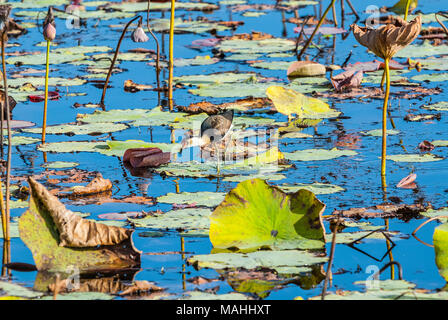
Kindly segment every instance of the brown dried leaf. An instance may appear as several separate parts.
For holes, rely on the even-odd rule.
[[[34,198],[40,199],[41,203],[47,210],[50,214],[59,232],[59,246],[70,247],[96,247],[100,245],[113,245],[118,244],[131,237],[132,230],[113,226],[109,226],[89,220],[85,220],[78,215],[66,209],[64,205],[42,185],[32,178],[28,179]]]
[[[432,143],[426,140],[420,142],[418,146],[419,150],[423,152],[428,152],[432,151],[435,147]]]
[[[360,44],[368,48],[379,57],[386,59],[390,59],[399,51],[414,41],[420,33],[421,29],[421,16],[418,16],[409,23],[401,18],[397,17],[395,22],[390,24],[384,25],[376,29],[361,27],[355,24],[352,25],[353,32],[356,39]]]
[[[420,213],[425,211],[430,205],[427,207],[421,204],[408,205],[404,204],[382,204],[374,206],[365,208],[351,208],[347,210],[337,210],[333,211],[333,215],[342,215],[343,217],[359,219],[376,218],[382,218],[397,217],[402,219],[406,221],[419,216]]]
[[[188,107],[182,106],[177,106],[178,110],[182,112],[185,112],[191,114],[198,114],[204,112],[210,115],[218,114],[221,110],[220,108],[213,104],[209,102],[205,101],[200,101],[202,102],[194,103],[190,104]]]
[[[143,90],[149,90],[153,88],[151,85],[147,85],[139,84],[136,83],[131,80],[126,80],[124,83],[124,90],[128,92],[137,92]]]
[[[73,196],[83,196],[90,195],[107,192],[110,192],[112,188],[112,182],[108,179],[104,179],[101,174],[102,173],[97,173],[96,177],[91,181],[89,183],[87,186],[75,186],[71,188],[72,192],[66,195]]]
[[[417,175],[413,173],[412,173],[401,180],[396,186],[398,188],[409,188],[410,184],[411,185],[415,186],[414,180],[415,181],[417,177]]]
[[[120,296],[137,294],[147,292],[161,291],[164,289],[162,288],[157,286],[145,280],[143,281],[135,281],[133,285],[129,287],[125,290],[119,294]]]
[[[363,72],[361,71],[352,70],[348,70],[335,76],[331,78],[331,82],[336,91],[337,92],[341,92],[345,90],[355,88],[361,86],[362,81],[363,77]]]

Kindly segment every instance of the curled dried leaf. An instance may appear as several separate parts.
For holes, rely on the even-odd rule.
[[[76,186],[72,188],[72,194],[70,195],[76,196],[80,196],[96,194],[110,191],[112,188],[112,182],[108,179],[104,179],[101,174],[102,173],[97,173],[97,176],[85,186]]]
[[[409,23],[399,17],[392,23],[382,26],[377,29],[373,29],[365,27],[361,27],[355,24],[352,25],[353,32],[356,39],[360,44],[368,48],[378,56],[384,59],[390,59],[399,51],[414,41],[420,33],[421,29],[421,17],[419,16]]]
[[[337,92],[341,92],[347,89],[355,88],[360,86],[362,82],[363,76],[363,72],[361,71],[352,70],[348,70],[335,76],[331,78],[331,82],[333,86]]]
[[[417,176],[415,173],[412,173],[401,180],[396,186],[398,188],[408,188],[411,186],[412,188],[416,186],[414,182],[416,180]]]
[[[51,216],[59,232],[59,246],[70,247],[96,247],[102,245],[113,245],[118,244],[130,238],[133,230],[112,226],[108,226],[97,222],[84,219],[71,211],[66,209],[64,205],[42,185],[30,177],[28,180],[32,191],[32,195],[35,199],[39,199],[40,205],[44,206]]]

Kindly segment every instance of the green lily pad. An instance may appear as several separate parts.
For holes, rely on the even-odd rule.
[[[225,57],[226,60],[235,61],[241,61],[258,59],[261,55],[259,54],[244,54],[236,53],[238,54],[234,54]]]
[[[345,189],[336,185],[320,183],[314,183],[312,184],[287,184],[279,185],[278,187],[284,191],[289,193],[292,192],[296,192],[301,189],[310,190],[308,191],[312,192],[317,195],[320,194],[331,194],[345,191]]]
[[[70,124],[65,124],[50,126],[46,126],[46,134],[67,134],[84,135],[115,132],[124,130],[128,128],[128,126],[124,124],[116,123],[93,123],[77,125],[78,124]],[[22,129],[24,132],[40,134],[42,132],[42,128],[31,128],[27,129]]]
[[[317,264],[325,263],[328,259],[327,257],[319,257],[307,251],[301,250],[290,250],[272,251],[266,250],[247,253],[219,253],[204,255],[194,255],[187,259],[187,262],[194,265],[197,269],[206,268],[211,268],[219,270],[229,268],[237,268],[254,269],[260,267],[268,268],[274,270],[278,268],[293,267],[308,267]]]
[[[208,11],[220,8],[215,4],[203,2],[177,2],[175,7],[176,11],[184,10],[195,11]],[[147,3],[139,2],[125,2],[123,3],[115,3],[111,4],[110,8],[121,11],[125,12],[129,12],[133,13],[147,10]],[[167,2],[155,2],[151,4],[151,11],[171,10],[171,3]]]
[[[413,58],[418,57],[422,57],[438,55],[443,55],[448,54],[448,45],[443,45],[433,46],[429,41],[425,41],[422,45],[414,44],[409,45],[396,53],[394,57]]]
[[[442,216],[448,216],[448,208],[441,208],[437,210],[431,209],[429,209],[425,211],[420,213],[420,214],[429,218],[432,218]],[[448,219],[446,218],[440,218],[441,221],[446,222]]]
[[[249,298],[245,295],[240,293],[230,292],[232,293],[221,294],[217,294],[205,292],[197,291],[188,291],[190,292],[185,292],[181,298],[178,300],[249,300]]]
[[[270,62],[264,61],[262,62],[256,62],[251,64],[251,67],[258,68],[266,69],[271,70],[287,70],[289,67],[291,63],[290,61],[272,61]]]
[[[43,294],[39,292],[33,291],[25,287],[20,286],[20,285],[4,281],[0,281],[0,291],[4,291],[7,295],[12,296],[27,298],[36,298],[42,296]]]
[[[41,166],[43,167],[53,169],[67,168],[71,168],[75,167],[79,165],[79,163],[75,162],[57,161],[53,161],[55,162],[51,162],[45,163]]]
[[[94,141],[65,141],[63,142],[46,143],[43,145],[38,146],[38,150],[43,152],[58,153],[86,152],[99,152],[107,150],[108,146],[106,142]]]
[[[114,299],[114,296],[101,292],[71,292],[69,293],[58,294],[55,300],[106,300],[110,300]],[[42,300],[52,300],[54,296],[48,296],[41,299]]]
[[[157,202],[161,203],[178,204],[194,204],[194,203],[198,206],[214,207],[220,204],[224,199],[226,193],[214,192],[183,192],[179,193],[168,193],[167,195],[161,196],[157,198]]]
[[[223,83],[227,83],[242,82],[246,81],[250,79],[256,79],[256,75],[253,73],[243,73],[226,72],[222,73],[217,73],[205,75],[204,74],[194,75],[188,75],[177,77],[173,77],[173,81],[176,83],[181,83],[185,85],[199,85]]]
[[[307,190],[300,190],[293,194],[286,194],[278,188],[271,186],[261,179],[252,179],[240,183],[226,195],[225,199],[214,211],[210,218],[210,240],[215,248],[224,248],[236,247],[240,249],[245,249],[266,246],[273,248],[318,248],[324,246],[324,231],[321,219],[321,215],[326,206],[316,198],[313,193]]]
[[[397,162],[425,162],[440,161],[444,159],[445,158],[440,157],[430,154],[399,154],[395,155],[390,155],[386,156],[386,160],[391,160]]]
[[[284,153],[285,157],[290,160],[297,161],[321,161],[333,159],[338,158],[344,156],[352,156],[357,155],[357,152],[350,150],[341,150],[334,148],[330,150],[324,149],[308,149],[295,151],[291,153]]]
[[[441,276],[445,278],[446,281],[448,281],[448,224],[444,222],[444,224],[437,226],[434,231],[433,238],[434,249],[435,249],[436,264],[439,270]]]
[[[295,47],[295,42],[291,40],[279,38],[270,38],[272,39],[256,40],[250,40],[250,41],[242,39],[226,40],[221,41],[217,47],[221,51],[225,52],[242,53],[247,54],[274,53],[292,51]]]
[[[422,106],[422,108],[436,111],[448,111],[448,102],[444,101],[433,104],[427,105]]]
[[[127,219],[136,227],[155,229],[182,230],[192,232],[196,234],[204,235],[208,234],[209,226],[209,217],[211,213],[211,209],[199,208],[186,208],[188,209],[173,210],[160,214],[156,214],[153,216],[147,216],[144,218],[139,219],[129,218]]]
[[[188,58],[183,59],[179,58],[174,60],[174,66],[179,67],[190,66],[211,65],[216,63],[219,62],[219,58],[210,58],[210,56],[196,56],[195,58],[187,59]]]
[[[158,148],[165,152],[173,152],[180,149],[180,144],[155,143],[151,143],[139,140],[131,140],[121,141],[116,140],[112,141],[106,141],[108,148],[102,149],[97,148],[96,151],[109,156],[115,156],[122,157],[124,153],[127,149],[136,148]]]
[[[9,224],[9,234],[10,238],[18,238],[19,236],[18,223],[13,221],[12,220]],[[3,225],[1,219],[0,222],[0,239],[3,239]],[[12,209],[11,206],[10,209]]]
[[[373,129],[375,130],[364,131],[359,132],[364,135],[369,136],[382,137],[382,129]],[[389,135],[395,135],[400,133],[400,131],[393,129],[388,129],[390,130],[386,130],[386,134]]]
[[[435,73],[431,74],[422,74],[411,77],[411,80],[418,81],[439,82],[443,82],[448,80],[448,74],[444,73]]]
[[[20,145],[24,145],[33,144],[42,140],[40,139],[30,137],[14,135],[11,138],[11,143],[13,146]],[[8,144],[8,139],[6,138],[4,138],[4,143],[7,144]],[[25,130],[27,129],[22,129]]]
[[[435,140],[431,142],[435,147],[448,147],[448,140]]]
[[[267,173],[258,173],[250,175],[239,175],[226,177],[222,180],[224,181],[233,182],[241,182],[252,179],[258,178],[263,179],[267,181],[273,181],[286,179],[286,176],[282,174],[278,174],[266,172]]]
[[[25,65],[45,65],[46,61],[46,53],[41,53],[35,54],[26,55],[11,57],[5,60],[7,64],[12,64],[21,63]],[[59,53],[50,51],[50,64],[52,65],[68,63],[74,61],[80,61],[88,58],[83,54],[71,54]]]
[[[8,79],[8,85],[12,87],[19,88],[25,83],[29,83],[36,87],[45,86],[45,77],[23,77],[21,78],[14,78]],[[49,77],[48,82],[48,86],[54,86],[58,87],[63,86],[78,86],[83,84],[87,81],[79,78],[69,78],[53,77]]]

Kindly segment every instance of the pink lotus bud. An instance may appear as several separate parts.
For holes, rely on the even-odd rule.
[[[49,23],[45,25],[43,31],[43,35],[45,39],[45,40],[49,41],[53,41],[55,39],[56,35],[56,28],[52,25],[54,24]]]

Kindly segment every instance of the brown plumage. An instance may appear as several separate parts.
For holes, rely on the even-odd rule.
[[[1,107],[3,111],[4,119],[6,119],[7,115],[6,109],[6,105],[4,105],[5,99],[5,94],[3,90],[0,90],[0,107]],[[16,105],[17,103],[14,98],[10,95],[8,95],[9,105],[10,113],[12,117],[12,111]]]
[[[229,110],[215,115],[211,115],[202,122],[201,127],[200,136],[204,144],[215,143],[223,139],[231,127],[233,119],[234,112],[233,110]]]

